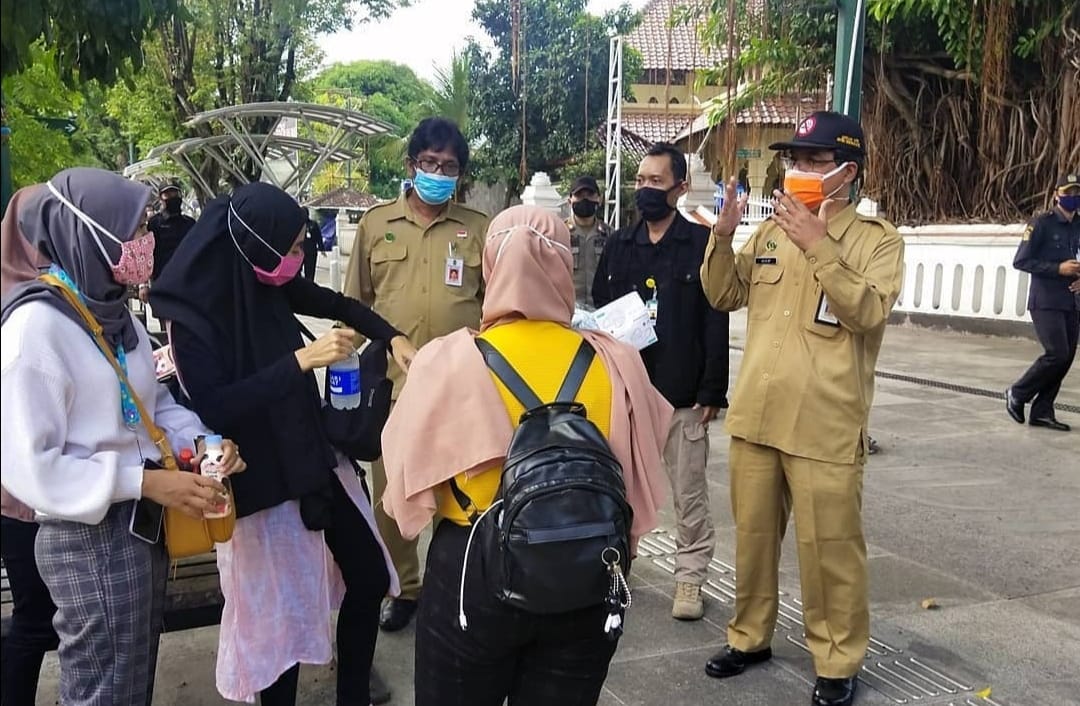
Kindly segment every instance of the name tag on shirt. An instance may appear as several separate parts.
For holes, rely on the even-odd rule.
[[[754,261],[755,264],[764,265],[775,265],[778,261],[776,257],[756,257]]]
[[[834,326],[840,326],[840,322],[831,309],[827,298],[824,292],[821,293],[814,322]]]
[[[463,276],[463,259],[452,257],[448,257],[446,261],[445,277],[444,281],[446,285],[450,286],[459,287],[463,286],[462,280]]]

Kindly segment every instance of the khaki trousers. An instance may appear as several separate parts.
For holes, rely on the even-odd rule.
[[[715,542],[706,472],[709,449],[708,428],[701,423],[702,409],[683,408],[675,410],[663,455],[664,465],[671,486],[676,519],[676,581],[702,586],[707,578],[708,565],[713,557]]]
[[[421,585],[418,545],[419,539],[407,540],[402,537],[395,520],[386,514],[382,502],[387,483],[385,468],[381,458],[371,463],[371,472],[375,504],[374,511],[377,526],[382,539],[388,550],[399,577],[401,589],[400,598],[416,600],[419,596]]]
[[[853,464],[832,464],[789,455],[775,449],[732,437],[730,451],[731,502],[736,525],[736,607],[728,628],[728,642],[736,649],[750,652],[770,646],[778,613],[778,571],[781,548],[790,511],[794,511],[806,638],[819,677],[842,678],[855,675],[862,666],[869,638],[866,550],[861,524],[861,506],[863,455]]]

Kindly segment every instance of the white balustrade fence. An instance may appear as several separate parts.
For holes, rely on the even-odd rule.
[[[1028,274],[1014,269],[1012,264],[1024,225],[933,225],[899,229],[906,246],[902,290],[894,310],[899,312],[1003,321],[1027,322],[1031,320],[1026,305],[1030,278]],[[734,242],[736,249],[742,246],[753,232],[755,226],[740,226]]]

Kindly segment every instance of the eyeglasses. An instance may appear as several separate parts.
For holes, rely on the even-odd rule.
[[[781,164],[785,170],[796,169],[816,172],[831,166],[836,166],[838,163],[836,159],[816,159],[805,157],[796,158],[790,155],[785,155],[781,157]]]
[[[425,173],[432,174],[440,171],[444,176],[453,177],[459,176],[461,172],[460,164],[455,161],[440,162],[432,159],[422,159],[418,160],[411,160],[417,169]]]

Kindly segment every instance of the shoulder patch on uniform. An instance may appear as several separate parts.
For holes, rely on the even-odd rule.
[[[1021,237],[1022,241],[1029,241],[1032,233],[1034,231],[1034,227],[1032,224],[1028,224],[1023,232]]]

